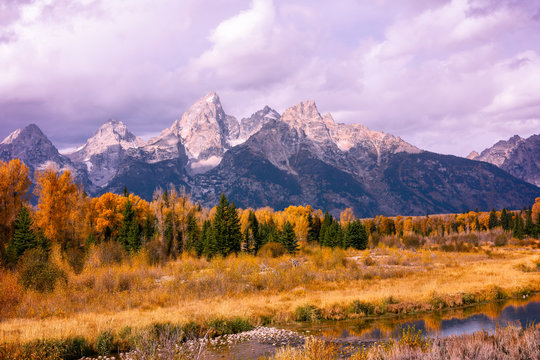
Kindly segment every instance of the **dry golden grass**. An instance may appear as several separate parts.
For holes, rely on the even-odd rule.
[[[434,309],[434,301],[441,301],[448,306],[463,305],[463,293],[476,294],[476,300],[491,300],[503,294],[513,295],[524,289],[540,291],[540,272],[524,271],[521,264],[536,264],[538,252],[530,249],[501,248],[492,253],[451,253],[420,250],[415,252],[384,248],[362,251],[352,251],[306,248],[296,258],[300,260],[300,266],[293,267],[290,256],[268,259],[244,255],[208,261],[187,256],[163,266],[147,266],[142,255],[120,264],[104,265],[95,259],[88,261],[82,273],[75,274],[65,267],[68,272],[68,282],[51,293],[41,294],[16,288],[17,294],[11,293],[7,302],[10,307],[0,325],[0,342],[25,342],[42,338],[54,338],[81,335],[93,340],[102,330],[118,331],[127,325],[136,328],[159,322],[186,323],[192,321],[201,323],[217,317],[231,318],[237,316],[250,319],[254,324],[268,318],[278,323],[294,320],[294,312],[297,307],[309,304],[321,309],[322,317],[339,319],[348,316],[345,312],[351,302],[358,300],[382,305],[390,296],[400,304],[387,304],[387,312],[404,312]],[[13,288],[13,276],[5,276]],[[373,261],[364,261],[369,256]]]

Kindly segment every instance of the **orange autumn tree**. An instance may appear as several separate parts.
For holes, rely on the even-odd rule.
[[[78,228],[78,222],[80,219],[80,189],[74,182],[69,170],[59,173],[53,168],[48,169],[36,172],[36,187],[34,191],[35,195],[39,198],[38,203],[35,222],[38,227],[43,230],[45,236],[65,248],[70,241],[79,239],[80,232]]]
[[[28,190],[31,183],[29,176],[29,170],[27,166],[18,159],[13,159],[7,163],[0,161],[0,254],[4,254],[5,245],[12,236],[12,225],[18,212],[21,207],[29,201],[29,194]]]

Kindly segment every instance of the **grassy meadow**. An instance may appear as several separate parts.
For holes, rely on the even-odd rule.
[[[77,274],[54,248],[51,256],[65,274],[65,279],[50,292],[40,292],[23,289],[14,273],[4,270],[0,275],[0,343],[26,343],[38,339],[82,336],[92,343],[104,330],[117,334],[129,327],[136,329],[159,323],[187,324],[193,322],[204,327],[217,319],[243,318],[252,325],[285,323],[293,321],[315,321],[325,319],[342,319],[398,313],[410,313],[462,306],[492,300],[525,296],[540,291],[540,255],[535,242],[526,245],[516,240],[513,245],[498,248],[489,243],[489,234],[483,234],[484,241],[467,252],[449,252],[427,246],[419,249],[403,249],[386,246],[382,240],[376,248],[359,250],[304,245],[296,255],[285,254],[276,257],[242,254],[208,260],[184,254],[176,260],[156,265],[149,265],[144,251],[129,257],[113,244],[99,244],[91,248],[83,269]]]

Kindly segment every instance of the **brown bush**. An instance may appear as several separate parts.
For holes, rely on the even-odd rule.
[[[17,276],[8,271],[4,271],[0,270],[0,319],[10,316],[10,314],[20,301],[23,295],[23,290],[17,280]]]
[[[267,258],[276,258],[281,256],[288,252],[287,251],[283,245],[275,242],[270,242],[262,246],[258,253],[259,256]]]

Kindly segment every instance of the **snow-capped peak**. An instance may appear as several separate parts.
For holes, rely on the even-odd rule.
[[[115,119],[109,119],[103,124],[91,138],[87,140],[86,144],[78,148],[72,155],[80,153],[86,158],[96,154],[100,154],[105,152],[112,146],[120,146],[123,150],[135,149],[144,146],[145,142],[131,133],[123,122]]]
[[[21,129],[17,129],[7,136],[1,143],[2,144],[11,144],[19,135],[21,131]]]

